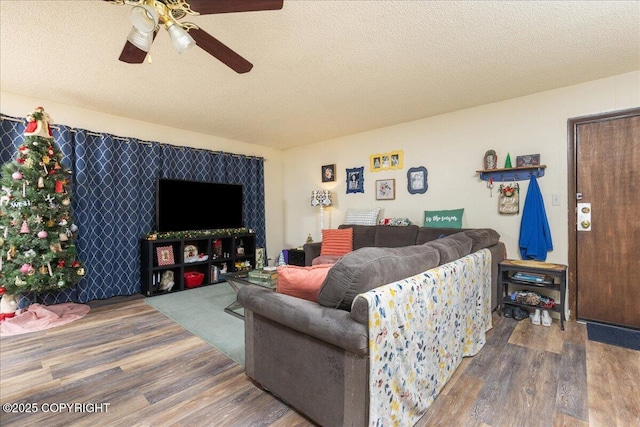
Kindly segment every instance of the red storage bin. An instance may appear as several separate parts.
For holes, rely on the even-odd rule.
[[[204,274],[199,272],[186,272],[184,274],[185,286],[188,288],[193,288],[202,285],[204,278]]]

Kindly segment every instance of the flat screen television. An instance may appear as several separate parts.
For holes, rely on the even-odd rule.
[[[238,184],[213,183],[161,178],[157,180],[156,191],[156,231],[162,232],[234,228],[243,228],[243,186]]]

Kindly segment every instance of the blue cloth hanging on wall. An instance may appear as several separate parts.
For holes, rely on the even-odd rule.
[[[535,175],[531,175],[522,215],[519,242],[520,253],[523,260],[530,259],[543,261],[546,260],[547,252],[553,249],[552,237],[546,214],[543,198]]]
[[[140,238],[154,226],[155,184],[157,177],[240,184],[244,185],[243,219],[246,227],[256,231],[256,246],[266,248],[264,189],[264,159],[255,157],[163,144],[156,142],[140,142],[136,139],[92,132],[56,124],[53,130],[55,141],[63,154],[62,163],[72,171],[72,205],[75,223],[80,229],[76,242],[79,257],[86,267],[87,274],[78,284],[57,294],[40,295],[38,300],[48,304],[68,302],[85,302],[122,295],[131,295],[140,292]],[[12,160],[24,139],[25,119],[0,115],[0,165]]]

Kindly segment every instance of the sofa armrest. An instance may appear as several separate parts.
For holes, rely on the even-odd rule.
[[[264,287],[249,285],[239,289],[237,300],[244,308],[272,321],[353,353],[363,355],[368,353],[368,335],[367,326],[352,319],[349,312],[344,310],[325,307],[310,301],[275,292]]]
[[[311,266],[313,261],[316,257],[320,256],[321,250],[321,242],[316,242],[312,243],[306,243],[302,246],[305,253],[305,266]]]

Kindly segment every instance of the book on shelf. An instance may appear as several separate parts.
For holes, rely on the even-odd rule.
[[[517,272],[511,277],[515,280],[532,283],[539,284],[550,284],[552,283],[546,275],[537,273],[527,272]]]

